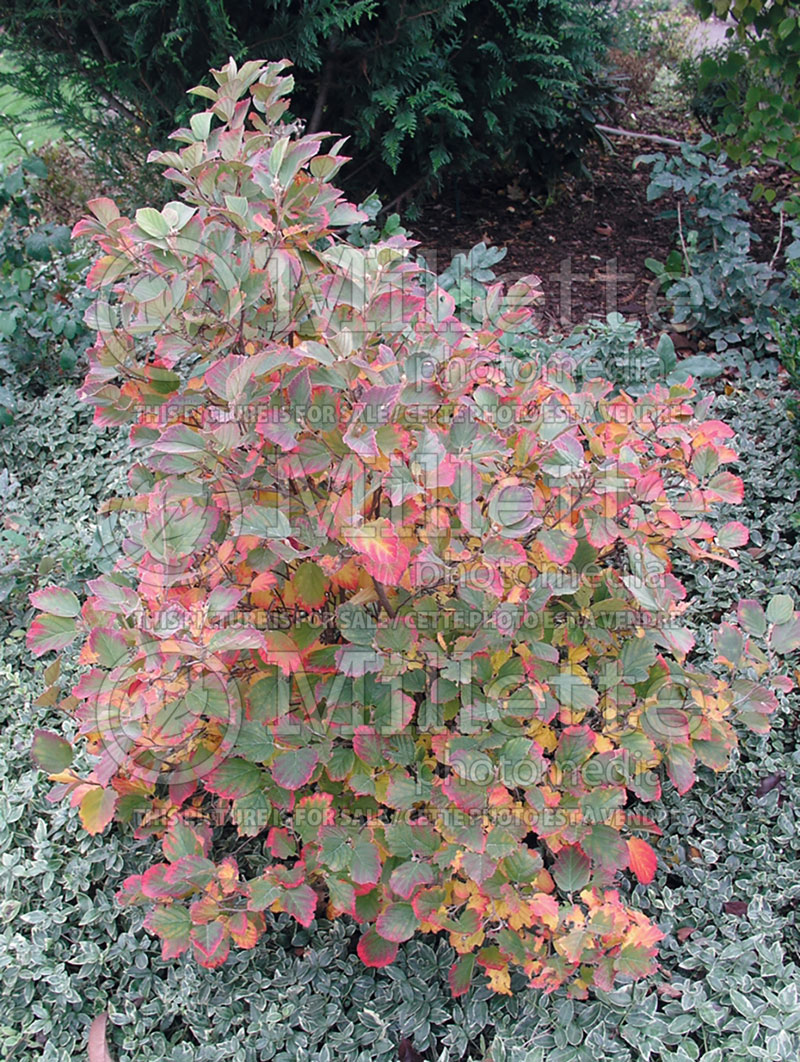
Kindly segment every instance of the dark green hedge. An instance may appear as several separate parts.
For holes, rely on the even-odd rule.
[[[289,58],[297,65],[296,113],[313,127],[350,135],[356,161],[348,175],[354,190],[380,189],[383,196],[439,181],[446,172],[482,177],[495,167],[526,168],[544,178],[579,162],[597,114],[612,92],[602,68],[611,26],[606,0],[243,0],[5,0],[0,5],[4,49],[13,54],[16,70],[4,78],[39,97],[71,127],[85,132],[101,153],[120,149],[120,120],[138,128],[143,142],[157,140],[172,128],[186,106],[185,92],[228,58]]]

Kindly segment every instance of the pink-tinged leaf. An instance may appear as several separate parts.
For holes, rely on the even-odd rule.
[[[737,616],[739,624],[750,634],[763,637],[767,629],[767,619],[763,608],[758,601],[750,599],[744,599],[737,605]]]
[[[722,547],[728,549],[741,547],[746,545],[749,540],[749,531],[741,522],[731,521],[722,526],[719,530],[716,537],[717,544]]]
[[[152,495],[150,501],[154,511],[150,512],[142,535],[142,543],[155,560],[167,564],[207,548],[219,521],[219,512],[213,507],[203,507],[197,504],[189,505],[186,501]]]
[[[139,886],[142,896],[152,899],[159,899],[173,896],[174,891],[166,879],[167,864],[162,863],[151,867],[141,876]],[[132,879],[126,879],[126,885]]]
[[[362,457],[378,457],[380,452],[375,439],[376,434],[375,430],[357,421],[352,421],[343,437],[343,441],[350,450]]]
[[[65,739],[50,731],[44,730],[35,730],[32,746],[32,756],[37,766],[51,774],[57,774],[69,767],[73,760],[73,752],[72,747]]]
[[[287,829],[282,827],[272,827],[268,833],[266,844],[268,850],[274,859],[281,860],[289,859],[297,854],[296,846]]]
[[[101,628],[95,628],[91,633],[89,639],[89,649],[95,655],[97,663],[103,668],[112,669],[122,663],[129,655],[129,648],[123,636],[112,630]]]
[[[293,640],[285,632],[268,630],[264,632],[264,639],[265,647],[258,650],[258,654],[265,663],[277,666],[288,677],[302,669],[302,659],[299,651]]]
[[[537,893],[532,898],[530,902],[530,907],[531,913],[537,916],[545,926],[552,930],[557,927],[559,920],[559,905],[557,900],[551,895],[544,893]]]
[[[346,541],[356,551],[368,574],[382,583],[392,586],[398,585],[406,572],[410,559],[409,551],[398,536],[392,524],[384,518],[363,524],[359,527],[345,528],[344,533]]]
[[[403,899],[411,900],[414,894],[421,886],[432,883],[434,879],[433,872],[429,864],[422,862],[407,862],[393,869],[390,879],[390,888]]]
[[[297,887],[284,891],[281,897],[281,909],[305,927],[309,926],[313,920],[316,910],[318,899],[317,895],[311,887],[306,884],[302,884]]]
[[[215,968],[223,964],[229,953],[230,947],[229,935],[223,923],[219,921],[214,921],[206,924],[194,926],[191,931],[191,940],[195,955],[201,966],[208,968]]]
[[[113,1062],[106,1039],[107,1011],[94,1018],[89,1029],[88,1040],[88,1062]]]
[[[462,863],[462,867],[466,875],[476,883],[481,884],[493,875],[497,867],[497,862],[485,854],[474,852],[467,852],[463,854]]]
[[[630,866],[640,883],[649,884],[654,878],[657,866],[657,856],[652,847],[645,841],[639,838],[630,838],[627,842]]]
[[[35,620],[28,630],[26,642],[27,646],[34,656],[40,656],[49,651],[53,650],[58,651],[72,643],[78,634],[78,626],[74,618],[44,614]]]
[[[205,888],[217,875],[217,868],[213,862],[203,856],[191,855],[181,857],[175,862],[167,866],[164,873],[164,882],[174,893],[179,892],[194,891]]]
[[[231,757],[222,762],[209,773],[204,780],[205,788],[211,792],[228,799],[235,800],[241,799],[258,790],[262,785],[264,778],[260,769],[254,764],[239,757]]]
[[[355,729],[353,740],[353,749],[357,757],[367,765],[373,767],[380,766],[385,760],[385,752],[386,744],[382,737],[372,728],[365,726],[360,726]]]
[[[298,447],[297,436],[301,429],[297,423],[290,421],[282,422],[264,417],[258,421],[258,433],[266,440],[274,444],[276,448],[285,453],[290,453]]]
[[[216,653],[250,650],[263,650],[266,646],[264,633],[256,629],[240,628],[228,628],[215,631],[208,643],[208,651]]]
[[[361,937],[357,946],[357,953],[366,967],[378,968],[390,965],[396,958],[398,950],[398,945],[381,937],[374,928],[369,928]]]
[[[605,548],[613,544],[620,535],[620,527],[612,520],[594,514],[590,517],[584,516],[584,521],[587,531],[587,536],[589,543],[597,548]]]
[[[50,587],[30,594],[30,601],[35,609],[56,616],[66,618],[74,618],[80,615],[81,607],[77,597],[72,591],[56,587]]]
[[[361,836],[356,840],[351,861],[351,876],[355,884],[360,885],[377,883],[381,875],[382,866],[378,850],[374,844],[365,836]]]
[[[89,589],[97,600],[96,604],[104,611],[129,616],[141,606],[139,595],[131,588],[117,583],[107,576],[102,576],[96,579],[87,581]]]
[[[115,895],[116,902],[123,906],[130,906],[139,904],[146,898],[142,888],[143,875],[130,875],[124,879],[121,887]]]
[[[188,910],[180,904],[173,903],[168,905],[159,905],[147,915],[144,922],[145,928],[159,937],[162,941],[162,958],[167,959],[175,958],[187,950],[190,944],[190,935],[192,924]]]
[[[419,926],[419,921],[410,903],[390,903],[379,914],[376,923],[376,932],[386,940],[398,943],[408,940],[413,936]]]
[[[687,714],[679,708],[663,704],[655,704],[648,707],[642,714],[640,718],[640,725],[645,734],[658,743],[686,743],[689,739],[689,722]]]
[[[706,493],[712,493],[713,500],[733,504],[742,502],[744,489],[742,479],[727,470],[716,474],[708,483]]]
[[[289,750],[278,755],[270,767],[273,778],[278,785],[285,789],[294,790],[299,789],[311,779],[319,759],[317,750],[311,747]]]
[[[456,998],[467,993],[471,985],[475,962],[475,956],[473,952],[459,957],[450,968],[448,975],[448,979],[453,997]]]
[[[118,800],[118,794],[112,789],[105,789],[97,787],[90,789],[80,802],[79,815],[85,829],[92,835],[102,832],[112,820]]]
[[[238,911],[228,917],[228,929],[235,945],[248,951],[255,946],[262,931],[262,926],[258,915],[250,914],[244,911]]]
[[[568,564],[572,558],[577,548],[577,539],[558,529],[542,531],[537,535],[536,540],[542,547],[548,558],[555,563],[562,565]]]
[[[691,788],[696,779],[694,768],[696,758],[694,752],[685,745],[672,745],[667,748],[665,756],[668,774],[679,794],[683,795]]]
[[[88,201],[86,205],[91,212],[100,222],[105,228],[120,217],[120,212],[115,202],[111,198],[105,197],[97,197]],[[84,218],[83,221],[91,222],[91,218]]]
[[[663,836],[663,831],[654,821],[647,817],[636,813],[631,812],[626,815],[626,819],[627,825],[631,828],[646,832],[654,836]]]

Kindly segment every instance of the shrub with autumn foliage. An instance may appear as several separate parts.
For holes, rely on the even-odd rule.
[[[231,947],[253,947],[270,908],[310,925],[319,906],[360,923],[359,955],[368,966],[386,965],[415,932],[446,933],[459,956],[450,975],[454,994],[466,992],[477,964],[498,992],[507,992],[512,964],[547,991],[566,982],[577,995],[652,971],[660,930],[624,901],[615,885],[625,872],[648,884],[657,868],[646,804],[659,799],[663,772],[681,794],[693,785],[696,764],[724,770],[740,723],[763,732],[779,690],[791,687],[778,658],[800,646],[800,617],[785,598],[766,613],[749,601],[715,634],[721,677],[692,669],[693,635],[681,624],[684,590],[671,570],[674,551],[735,565],[728,552],[748,541],[742,524],[711,525],[714,507],[741,498],[728,429],[688,385],[660,386],[635,400],[594,379],[575,385],[559,365],[509,355],[508,334],[529,330],[538,290],[536,277],[487,288],[464,323],[400,235],[355,248],[339,232],[359,217],[331,183],[345,159],[324,134],[301,136],[281,123],[291,85],[285,65],[230,62],[202,94],[209,106],[174,136],[179,148],[155,155],[182,198],[127,219],[105,198],[76,229],[101,249],[89,279],[99,296],[90,318],[98,334],[83,392],[100,425],[127,423],[141,460],[130,474],[131,496],[111,502],[130,516],[114,569],[90,582],[84,604],[68,589],[39,590],[29,644],[40,655],[84,638],[79,660],[85,669],[69,700],[94,760],[89,774],[76,772],[69,743],[49,731],[37,734],[34,753],[93,833],[117,820],[163,840],[164,861],[123,882],[121,903],[152,905],[146,922],[170,957],[191,950],[206,967],[224,963]],[[223,845],[237,831],[238,862]]]

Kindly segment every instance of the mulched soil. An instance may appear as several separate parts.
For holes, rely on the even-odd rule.
[[[552,204],[541,210],[515,186],[462,193],[457,205],[451,195],[429,204],[411,228],[430,264],[436,263],[439,273],[456,253],[468,251],[479,240],[508,249],[506,257],[495,270],[505,280],[532,273],[540,278],[544,294],[542,328],[546,331],[568,331],[577,324],[613,311],[641,321],[646,335],[661,332],[669,315],[659,318],[659,307],[663,305],[653,273],[644,265],[647,257],[662,261],[676,244],[675,221],[662,216],[669,206],[668,196],[649,204],[646,197],[650,168],[632,168],[637,155],[662,151],[668,154],[678,149],[644,140],[614,137],[613,154],[594,147],[588,154],[587,165],[592,178],[565,182]],[[679,116],[649,114],[641,122],[639,130],[696,142],[700,133]],[[771,255],[779,222],[766,203],[755,207],[750,221],[763,240],[757,245],[763,258]],[[680,347],[695,348],[692,338],[679,336]],[[746,182],[751,185],[772,175],[762,173]]]

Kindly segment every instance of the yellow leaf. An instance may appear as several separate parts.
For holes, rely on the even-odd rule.
[[[547,751],[554,751],[558,743],[558,739],[553,729],[536,720],[528,729],[528,733],[541,747]]]
[[[487,969],[486,973],[489,981],[489,985],[495,992],[500,994],[511,995],[510,978],[510,970],[506,967],[502,969]]]
[[[615,747],[614,743],[606,736],[602,734],[595,734],[595,748],[598,753],[612,752]]]
[[[480,929],[471,935],[459,933],[450,933],[449,939],[452,946],[457,953],[464,954],[471,952],[482,945],[485,938],[484,930]]]
[[[588,646],[572,646],[568,652],[568,659],[570,664],[577,664],[588,657],[590,654],[590,650]]]

